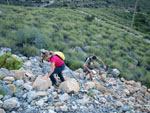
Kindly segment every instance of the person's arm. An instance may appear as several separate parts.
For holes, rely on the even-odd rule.
[[[46,79],[50,77],[54,71],[55,67],[55,63],[53,63],[55,62],[51,63],[51,70],[48,75],[47,75],[43,78]]]
[[[106,66],[102,60],[101,58],[100,60],[99,60],[102,65],[105,70],[106,68]]]
[[[86,63],[84,63],[84,68],[91,72],[91,71],[88,67]]]

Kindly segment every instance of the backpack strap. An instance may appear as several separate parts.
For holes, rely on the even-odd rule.
[[[88,56],[85,60],[86,63],[87,60],[91,60],[92,56]]]

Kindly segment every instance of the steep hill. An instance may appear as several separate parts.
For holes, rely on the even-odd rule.
[[[57,86],[51,86],[51,81],[48,79],[44,81],[43,77],[46,73],[50,71],[50,65],[48,61],[40,62],[40,56],[31,57],[19,56],[13,54],[13,56],[23,63],[22,67],[18,70],[9,70],[4,68],[0,68],[0,113],[11,113],[9,112],[17,113],[61,113],[59,112],[66,113],[150,113],[150,106],[149,108],[150,101],[150,89],[138,82],[132,81],[134,80],[129,81],[123,78],[113,78],[112,73],[108,73],[108,71],[103,70],[101,73],[93,75],[93,80],[88,80],[88,77],[84,78],[85,75],[82,69],[80,69],[73,71],[66,67],[63,73],[65,79],[64,83],[60,81],[59,77],[55,76],[57,79]],[[8,48],[0,48],[0,55],[5,55],[5,52],[9,52],[12,50]]]
[[[0,5],[0,46],[5,46],[11,48],[13,52],[17,54],[21,53],[27,56],[34,56],[40,54],[39,49],[44,48],[50,50],[59,50],[65,53],[66,57],[66,64],[72,69],[76,69],[83,66],[83,62],[85,58],[89,55],[96,55],[103,59],[106,64],[111,68],[118,68],[121,72],[121,76],[125,77],[128,79],[132,79],[141,81],[142,83],[149,84],[150,82],[150,58],[149,60],[150,52],[150,47],[149,40],[144,40],[144,34],[124,26],[112,21],[111,20],[101,16],[97,16],[96,18],[88,13],[81,9],[59,8],[51,8],[49,9],[45,8],[41,8],[21,7]],[[90,9],[86,10],[90,12]]]

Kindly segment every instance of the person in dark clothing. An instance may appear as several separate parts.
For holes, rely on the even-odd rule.
[[[106,66],[102,60],[102,59],[99,58],[95,56],[90,56],[86,58],[84,64],[84,69],[85,75],[89,75],[88,74],[90,75],[90,79],[92,80],[93,72],[94,69],[96,73],[97,72],[98,73],[96,69],[97,65],[96,66],[96,62],[99,62],[100,63],[100,65],[101,63],[105,70],[106,68]]]

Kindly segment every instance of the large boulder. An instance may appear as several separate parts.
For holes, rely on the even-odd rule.
[[[129,80],[131,81],[125,81],[125,84],[130,85],[134,87],[136,87],[136,82],[133,80]]]
[[[20,80],[22,80],[23,79],[25,74],[25,70],[14,70],[12,71],[14,74],[15,79]]]
[[[49,78],[46,80],[44,80],[42,76],[38,76],[40,77],[37,77],[35,81],[34,81],[32,86],[33,86],[34,89],[39,90],[46,90],[51,86],[51,82]]]
[[[79,91],[80,87],[78,82],[74,79],[71,79],[67,80],[61,83],[59,87],[61,89],[63,89],[69,93],[77,93]]]
[[[4,109],[9,110],[13,110],[11,109],[17,108],[21,105],[20,104],[16,98],[11,98],[6,100],[5,100],[3,104]]]
[[[114,77],[118,77],[120,75],[120,71],[118,69],[114,69],[113,68],[112,73]]]
[[[9,75],[9,71],[7,69],[3,68],[1,68],[0,71],[0,79],[2,79],[8,76]]]
[[[3,108],[2,110],[0,107],[0,113],[6,113]]]

